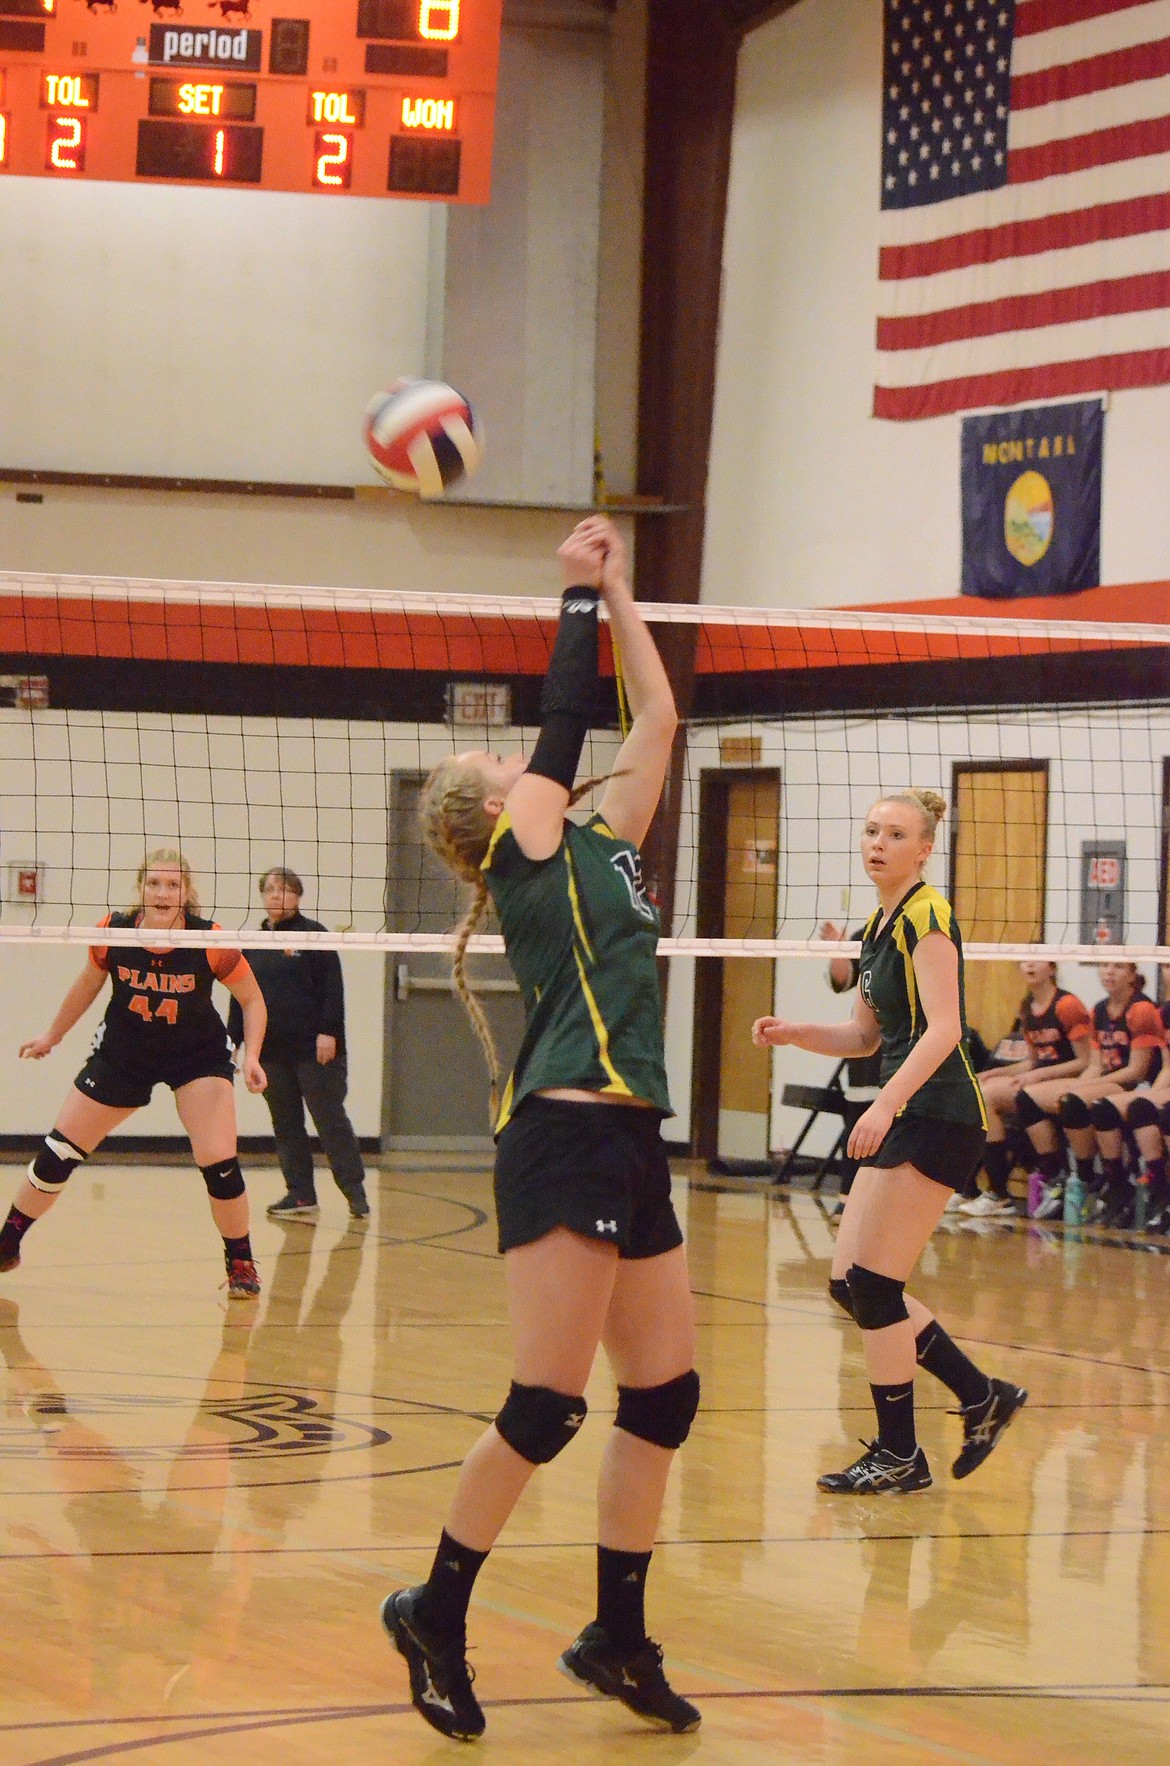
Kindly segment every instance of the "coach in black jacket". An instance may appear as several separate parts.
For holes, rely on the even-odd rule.
[[[312,1153],[304,1117],[307,1105],[336,1182],[348,1202],[351,1217],[357,1221],[369,1217],[360,1149],[345,1108],[347,1081],[342,970],[336,951],[309,949],[251,949],[247,955],[267,1005],[268,1023],[261,1058],[268,1084],[265,1091],[287,1194],[266,1210],[273,1219],[317,1220],[318,1212]],[[259,881],[266,912],[261,929],[314,932],[326,929],[299,911],[304,886],[295,871],[273,866]],[[233,1001],[228,1028],[234,1043],[242,1041],[242,1015]]]

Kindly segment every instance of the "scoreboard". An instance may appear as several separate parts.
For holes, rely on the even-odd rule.
[[[334,195],[384,196],[480,204],[488,202],[502,0],[211,0],[0,0],[0,175],[253,188]]]

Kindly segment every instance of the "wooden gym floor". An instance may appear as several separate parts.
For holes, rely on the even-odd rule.
[[[596,1370],[583,1437],[535,1482],[479,1581],[470,1634],[489,1725],[484,1755],[502,1762],[855,1762],[878,1766],[1150,1762],[1170,1758],[1170,1265],[1163,1256],[1019,1227],[936,1234],[918,1288],[982,1361],[1030,1386],[1031,1404],[983,1470],[961,1485],[946,1474],[959,1437],[942,1388],[920,1380],[921,1433],[938,1481],[918,1498],[828,1499],[813,1489],[818,1470],[845,1464],[872,1421],[855,1332],[837,1317],[824,1292],[832,1228],[817,1201],[723,1190],[681,1173],[676,1194],[689,1231],[705,1406],[672,1482],[650,1586],[650,1616],[676,1686],[702,1705],[704,1728],[692,1738],[659,1737],[612,1704],[591,1700],[554,1671],[557,1654],[593,1610],[592,1481],[614,1399],[606,1371]],[[281,1189],[273,1169],[249,1173],[265,1296],[227,1308],[202,1188],[193,1168],[92,1166],[27,1242],[24,1266],[0,1284],[0,1759],[7,1766],[126,1760],[170,1766],[337,1761],[407,1766],[457,1757],[408,1707],[404,1669],[376,1621],[380,1597],[425,1572],[458,1461],[507,1390],[507,1340],[486,1173],[372,1173],[373,1224],[353,1231],[326,1176],[320,1225],[275,1226],[261,1210]],[[5,1199],[18,1172],[0,1171]]]

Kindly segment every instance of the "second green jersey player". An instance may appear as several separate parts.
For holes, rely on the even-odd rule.
[[[901,1115],[920,1118],[934,1118],[986,1130],[987,1122],[980,1090],[967,1053],[964,978],[961,935],[951,904],[933,887],[921,880],[915,883],[887,918],[879,906],[864,928],[859,966],[859,990],[864,1001],[877,1018],[881,1036],[881,1085],[896,1073],[928,1027],[914,970],[914,953],[921,939],[937,931],[950,940],[958,954],[958,1007],[963,1034],[958,1044],[903,1105]],[[940,1170],[937,1179],[959,1189],[965,1173]]]
[[[959,1398],[965,1439],[951,1472],[962,1479],[980,1465],[1028,1395],[1008,1381],[990,1378],[969,1359],[921,1302],[905,1293],[905,1286],[952,1193],[962,1190],[981,1162],[987,1132],[983,1100],[966,1052],[962,942],[951,905],[922,876],[946,804],[935,792],[908,790],[880,799],[868,813],[860,842],[863,862],[881,903],[863,929],[858,994],[852,1020],[838,1025],[793,1024],[770,1016],[756,1021],[752,1036],[758,1046],[794,1045],[843,1060],[881,1051],[881,1090],[852,1126],[847,1150],[860,1164],[841,1217],[829,1284],[830,1295],[861,1328],[878,1427],[877,1440],[846,1470],[823,1474],[817,1486],[828,1494],[914,1492],[930,1488],[931,1472],[916,1436],[913,1397],[915,1369],[921,1364]]]

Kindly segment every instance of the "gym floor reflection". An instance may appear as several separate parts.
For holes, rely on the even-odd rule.
[[[556,1655],[593,1610],[593,1483],[615,1396],[603,1365],[589,1385],[590,1417],[573,1449],[537,1477],[480,1580],[469,1629],[492,1755],[506,1762],[667,1760],[897,1763],[1136,1762],[1170,1758],[1170,1429],[1170,1244],[1147,1250],[1025,1226],[936,1234],[916,1288],[983,1364],[1030,1387],[1030,1405],[982,1470],[960,1485],[947,1475],[960,1435],[944,1389],[919,1379],[920,1430],[937,1482],[924,1496],[845,1499],[817,1495],[817,1472],[846,1463],[873,1420],[856,1335],[825,1293],[832,1223],[816,1199],[719,1187],[680,1166],[675,1197],[687,1228],[699,1319],[704,1408],[673,1476],[650,1585],[649,1613],[675,1685],[704,1709],[696,1737],[656,1737],[620,1708],[587,1698],[555,1672]],[[282,1188],[275,1170],[249,1173],[265,1295],[227,1307],[201,1187],[188,1169],[91,1167],[0,1285],[0,1763],[33,1766],[127,1758],[185,1766],[262,1761],[424,1762],[450,1750],[408,1707],[404,1669],[376,1622],[382,1594],[425,1573],[459,1460],[507,1390],[508,1340],[486,1172],[381,1173],[370,1228],[349,1230],[340,1198],[324,1201],[320,1225],[269,1223],[261,1210]]]

